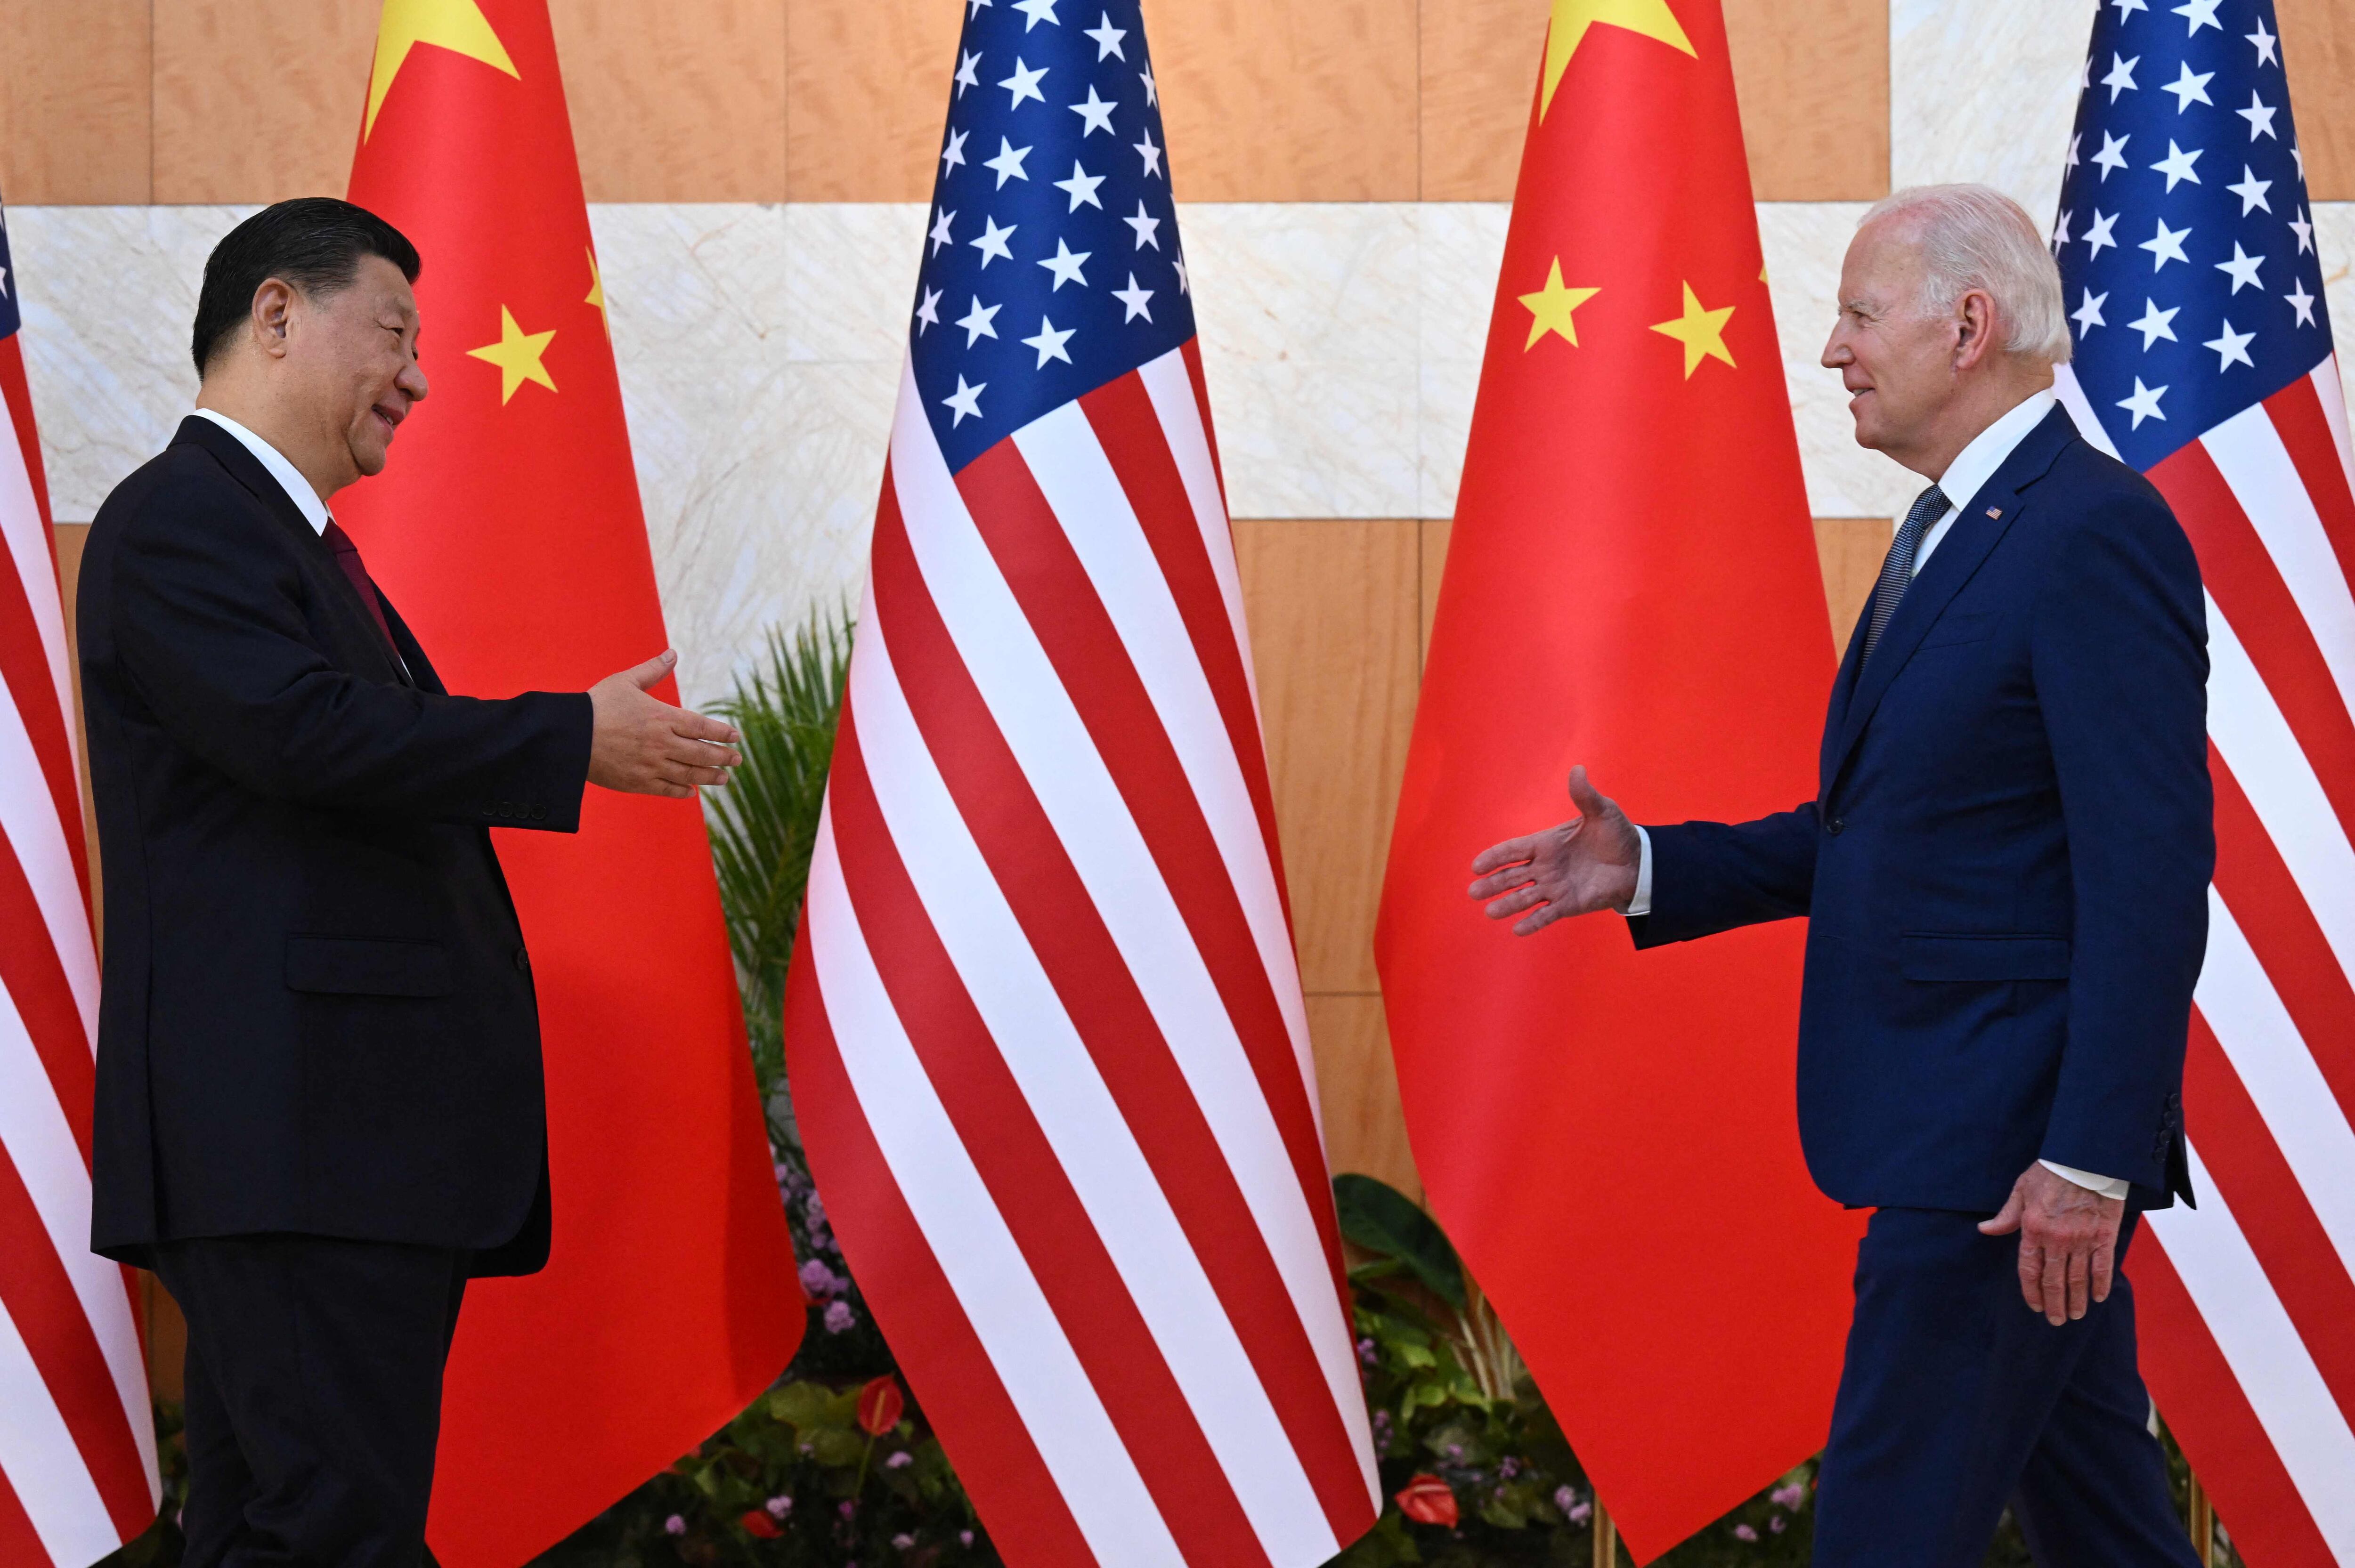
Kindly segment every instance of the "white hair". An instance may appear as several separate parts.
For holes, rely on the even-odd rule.
[[[1965,292],[1981,289],[1994,301],[1998,318],[2009,328],[2004,349],[2053,365],[2068,361],[2073,351],[2058,268],[2038,228],[2019,204],[1999,191],[1978,184],[1945,184],[1901,188],[1873,205],[1859,223],[1859,228],[1881,217],[1912,217],[1923,265],[1923,281],[1916,308],[1936,314],[1950,313]]]

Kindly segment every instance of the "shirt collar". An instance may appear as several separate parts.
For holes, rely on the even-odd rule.
[[[195,416],[209,420],[231,434],[257,459],[299,510],[315,533],[322,535],[332,517],[325,503],[296,467],[271,443],[234,419],[211,408],[195,408]]]
[[[1980,432],[1957,454],[1937,483],[1954,510],[1963,508],[1993,476],[2025,437],[2041,422],[2056,403],[2056,393],[2050,387],[2034,392]]]

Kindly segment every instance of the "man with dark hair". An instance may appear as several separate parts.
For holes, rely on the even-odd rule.
[[[383,469],[397,429],[429,390],[417,356],[416,249],[382,219],[340,200],[281,202],[239,225],[208,259],[192,345],[201,379],[197,407],[165,450],[114,490],[91,527],[79,592],[80,653],[104,877],[106,934],[94,1141],[94,1249],[157,1271],[186,1313],[187,1568],[415,1568],[421,1560],[445,1357],[467,1278],[536,1271],[546,1260],[550,1227],[541,1059],[528,954],[485,828],[577,829],[584,784],[679,798],[726,780],[736,732],[648,694],[674,662],[668,651],[583,693],[531,693],[496,702],[453,696],[327,509],[336,492]]]

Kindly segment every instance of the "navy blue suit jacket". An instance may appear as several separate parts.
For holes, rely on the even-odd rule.
[[[1684,940],[1760,921],[1809,916],[1799,1046],[1798,1114],[1810,1172],[1828,1196],[1850,1205],[1995,1211],[2035,1159],[2129,1180],[2147,1206],[2188,1195],[2179,1095],[2191,994],[2203,955],[2214,837],[2205,731],[2206,632],[2201,583],[2192,548],[2162,497],[2143,477],[2084,443],[2057,407],[1971,498],[1918,574],[1863,670],[1861,622],[1834,684],[1815,800],[1757,822],[1649,827],[1654,865],[1651,913],[1629,921],[1638,947]]]

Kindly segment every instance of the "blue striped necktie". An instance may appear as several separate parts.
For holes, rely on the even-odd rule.
[[[1937,484],[1933,483],[1921,493],[1898,529],[1877,581],[1859,671],[1868,664],[1880,640],[1902,599],[1913,575],[1922,540],[1934,524],[1947,511],[1950,503]]]

